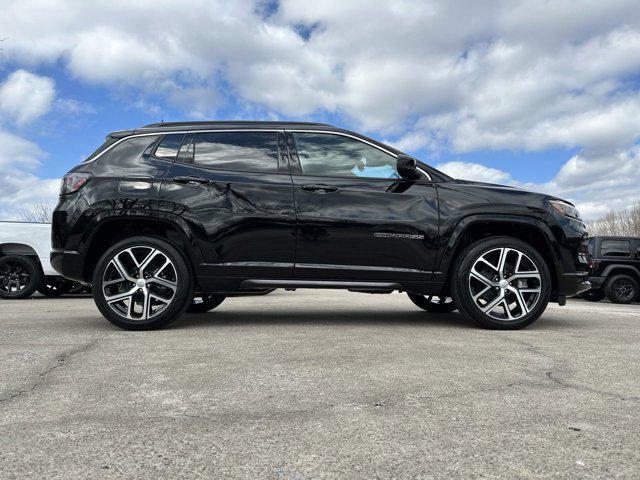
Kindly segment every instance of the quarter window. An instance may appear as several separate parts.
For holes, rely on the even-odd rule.
[[[217,169],[237,171],[278,172],[278,158],[277,133],[273,132],[211,132],[194,135],[195,143],[194,164]]]
[[[601,252],[603,256],[629,257],[630,253],[630,242],[626,240],[603,240],[601,244]]]
[[[380,178],[387,179],[394,179],[401,178],[396,169],[397,158],[363,142],[341,135],[317,133],[293,133],[301,169],[304,175],[317,176]]]
[[[175,160],[177,154],[182,144],[184,134],[168,134],[163,137],[161,141],[158,145],[155,152],[156,157],[165,159],[170,160]]]

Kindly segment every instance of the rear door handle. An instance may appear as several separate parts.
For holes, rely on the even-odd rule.
[[[306,184],[301,186],[301,190],[310,191],[322,194],[331,192],[335,192],[340,191],[338,187],[330,185],[316,184]]]
[[[185,184],[195,185],[202,184],[206,184],[211,183],[209,179],[203,177],[185,176],[178,176],[173,178],[174,183]]]

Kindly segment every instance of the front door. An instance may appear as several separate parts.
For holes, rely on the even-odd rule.
[[[312,132],[288,132],[288,137],[297,219],[296,277],[341,280],[368,281],[425,281],[432,278],[437,247],[438,209],[437,192],[432,182],[423,174],[420,180],[410,181],[401,179],[397,172],[395,155],[373,144],[345,134]]]
[[[290,278],[293,274],[295,239],[295,214],[291,178],[287,161],[281,153],[283,149],[283,132],[260,130],[254,131],[189,132],[175,161],[165,176],[160,195],[160,206],[162,210],[175,212],[188,223],[202,252],[204,263],[198,266],[198,276],[252,278]]]

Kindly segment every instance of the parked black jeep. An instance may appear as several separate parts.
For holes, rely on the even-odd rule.
[[[407,292],[416,306],[431,312],[450,312],[457,309],[485,328],[519,329],[537,320],[551,299],[562,304],[566,297],[588,289],[585,228],[574,206],[560,199],[509,187],[454,179],[392,147],[356,133],[324,124],[279,122],[188,122],[155,124],[135,130],[112,133],[96,152],[64,177],[60,199],[53,218],[51,263],[65,277],[92,284],[96,305],[108,320],[126,329],[149,329],[165,325],[186,311],[203,312],[216,307],[227,295],[264,288],[337,288],[370,293]]]
[[[640,300],[640,238],[628,237],[598,236],[589,238],[589,263],[590,273],[589,280],[592,285],[592,289],[582,294],[583,298],[594,301],[602,300],[605,296],[613,303],[628,303]]]

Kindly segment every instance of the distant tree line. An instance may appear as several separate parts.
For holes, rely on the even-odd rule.
[[[24,210],[21,214],[21,220],[26,222],[47,223],[51,223],[53,211],[56,206],[48,203],[43,202],[34,205],[28,210]]]
[[[617,211],[613,210],[600,219],[590,223],[587,226],[590,236],[610,235],[613,236],[629,236],[640,237],[640,201],[629,208]]]

